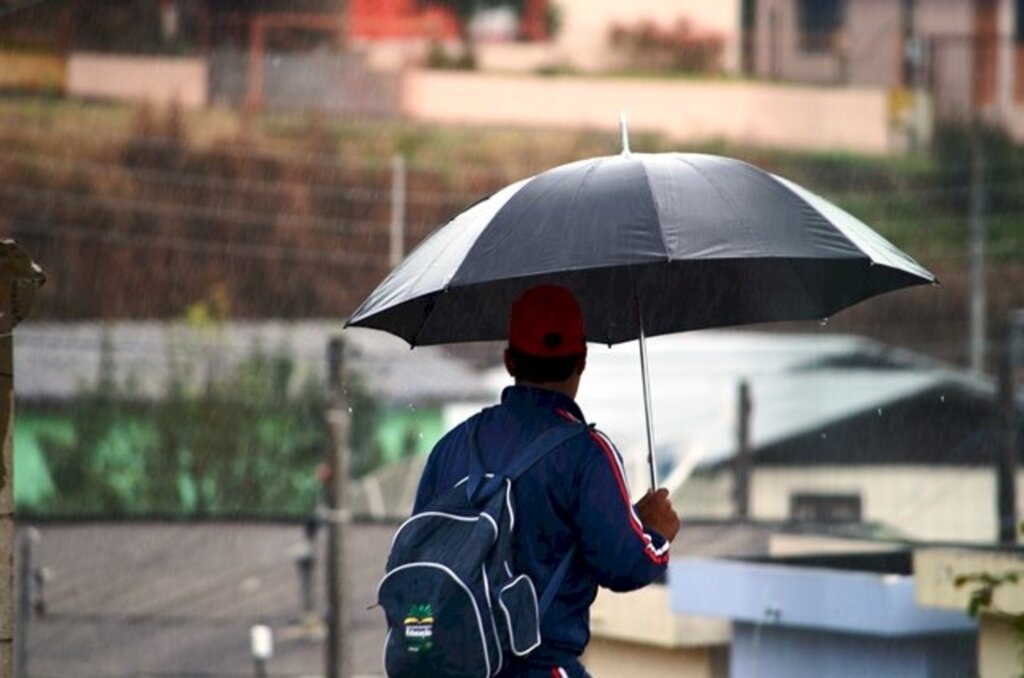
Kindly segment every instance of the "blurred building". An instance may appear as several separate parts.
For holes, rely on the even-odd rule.
[[[915,576],[910,549],[883,552],[814,554],[780,558],[680,559],[670,564],[673,611],[731,620],[731,637],[728,675],[738,677],[755,675],[804,677],[857,678],[864,676],[898,676],[910,678],[952,678],[976,674],[976,623],[961,610],[933,609],[920,605],[915,598]]]
[[[839,526],[866,522],[881,525],[888,535],[914,539],[989,542],[998,538],[996,462],[1005,440],[994,382],[915,353],[856,337],[709,331],[649,339],[652,396],[660,477],[685,518],[727,519],[738,515],[739,432],[741,424],[740,385],[746,382],[750,399],[747,423],[749,465],[746,504],[749,519]],[[614,440],[625,458],[635,497],[646,491],[646,442],[638,356],[634,344],[592,349],[578,399],[585,415]],[[394,518],[409,515],[424,460],[416,456],[365,476],[354,492],[354,508],[369,515]],[[486,376],[494,400],[509,379],[501,367]],[[453,425],[479,407],[474,404],[449,408],[447,425]],[[1017,410],[1024,413],[1024,398],[1018,393]],[[1024,511],[1024,499],[1017,497],[1018,515]]]
[[[995,382],[923,356],[858,337],[831,335],[707,331],[649,340],[652,398],[660,476],[685,516],[726,518],[739,512],[738,478],[743,468],[737,457],[743,428],[748,446],[749,474],[745,503],[750,519],[822,522],[877,522],[915,539],[993,541],[998,536],[996,461],[1005,439]],[[592,349],[578,399],[586,416],[610,435],[625,456],[636,496],[645,489],[646,444],[638,358],[634,345]],[[745,417],[739,391],[745,382],[750,406]],[[496,369],[490,377],[495,388],[508,378]],[[1024,400],[1018,392],[1017,409],[1024,412]],[[1018,514],[1024,505],[1018,497]]]
[[[956,548],[948,546],[914,549],[914,566],[916,581],[916,599],[922,607],[940,610],[971,611],[978,621],[977,648],[977,676],[1008,676],[1018,674],[1021,668],[1020,625],[1024,615],[1024,591],[1018,583],[1024,572],[1024,553],[1018,548]],[[986,602],[986,589],[990,597]]]
[[[239,370],[255,359],[279,363],[282,383],[278,408],[310,388],[322,388],[327,378],[328,346],[332,339],[344,335],[347,381],[355,417],[370,427],[354,457],[353,472],[363,472],[376,465],[426,453],[445,431],[446,413],[452,403],[480,401],[487,392],[474,372],[440,348],[422,348],[412,353],[401,340],[381,333],[342,332],[339,321],[269,321],[235,322],[199,329],[180,323],[122,321],[110,323],[30,323],[21,328],[15,340],[18,415],[14,433],[18,473],[14,495],[20,511],[47,514],[64,486],[82,480],[62,477],[60,463],[67,453],[96,456],[84,461],[121,485],[119,503],[128,514],[148,511],[136,500],[146,483],[147,458],[162,454],[154,445],[154,433],[159,424],[152,406],[181,389],[201,394],[218,380],[239,385]],[[94,450],[76,423],[100,390],[115,399],[118,413],[110,430],[100,434]],[[280,453],[310,432],[274,424],[268,413],[261,425]],[[295,494],[315,481],[309,462],[297,467],[278,459],[275,478],[293,477]],[[281,506],[264,506],[259,513],[292,512]],[[212,409],[195,414],[215,419],[221,415]],[[326,459],[328,441],[322,440],[319,459]]]
[[[1006,127],[1018,140],[1024,139],[1024,4],[1017,0],[816,0],[755,0],[749,38],[749,71],[761,78],[827,85],[898,88],[928,92],[938,118],[966,118],[975,116]]]

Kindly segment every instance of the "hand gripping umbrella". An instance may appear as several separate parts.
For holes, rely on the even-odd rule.
[[[631,154],[623,125],[623,153],[565,164],[510,185],[467,208],[425,239],[371,294],[351,316],[345,326],[376,328],[396,334],[414,346],[505,338],[510,304],[526,289],[542,283],[563,285],[575,294],[583,310],[588,341],[611,344],[639,339],[651,485],[657,487],[645,337],[687,330],[783,320],[822,319],[869,297],[904,287],[936,282],[934,276],[859,220],[807,189],[738,160],[711,155],[683,153]]]

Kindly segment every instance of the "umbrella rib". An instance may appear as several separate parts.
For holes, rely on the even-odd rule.
[[[410,342],[411,348],[415,348],[419,343],[419,339],[431,317],[436,307],[436,294],[431,294],[426,303],[426,310],[422,321],[416,331]],[[443,291],[447,293],[447,286]]]
[[[834,223],[824,215],[813,205],[803,198],[795,191],[773,174],[768,174],[770,178],[801,204],[801,206],[812,211],[829,224]],[[808,289],[804,280],[798,273],[791,257],[785,257],[786,263],[805,295],[813,303],[818,299]],[[833,225],[843,238],[858,252],[868,259],[870,267],[876,263],[870,253],[866,252],[842,229]],[[827,318],[828,314],[822,313]]]
[[[669,249],[664,230],[661,226],[661,220],[660,213],[655,195],[655,192],[651,186],[650,176],[647,169],[646,165],[642,159],[638,159],[642,171],[644,176],[646,185],[656,212],[659,235],[667,261],[671,261],[672,258]]]
[[[679,161],[687,165],[699,175],[715,192],[722,201],[727,205],[734,215],[737,221],[749,232],[753,232],[746,220],[741,215],[733,203],[721,189],[716,182],[711,179],[700,167],[683,156],[677,156]]]
[[[736,218],[748,232],[753,232],[748,223],[740,214],[736,207],[721,189],[716,182],[711,179],[700,167],[683,157],[679,157],[681,161],[688,165],[708,183],[720,198],[730,209]],[[807,299],[813,303],[815,301],[815,297],[807,288],[803,279],[797,272],[790,257],[777,257],[783,260],[791,272],[799,287]]]
[[[805,208],[810,210],[820,218],[832,225],[836,232],[856,251],[868,259],[872,265],[881,262],[875,262],[871,253],[867,251],[860,245],[842,228],[835,224],[834,220],[827,217],[816,207],[787,184],[787,180],[769,173],[769,177],[795,199]]]

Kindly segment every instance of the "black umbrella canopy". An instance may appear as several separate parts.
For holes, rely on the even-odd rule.
[[[821,319],[871,296],[908,286],[935,282],[934,276],[859,220],[804,188],[738,160],[703,154],[634,154],[626,153],[563,165],[506,187],[467,209],[432,234],[391,273],[350,318],[347,325],[382,329],[398,335],[414,345],[505,339],[509,306],[523,291],[539,283],[555,283],[569,288],[581,302],[590,341],[611,344],[637,339],[642,332],[648,336],[695,329],[782,320]]]

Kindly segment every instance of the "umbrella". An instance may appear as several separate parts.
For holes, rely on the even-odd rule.
[[[439,228],[405,258],[348,319],[346,326],[382,329],[404,338],[411,346],[505,339],[510,305],[522,292],[538,284],[559,284],[571,290],[581,302],[589,341],[611,344],[639,339],[651,485],[657,487],[645,337],[680,331],[780,320],[821,319],[872,296],[904,287],[937,282],[933,275],[858,219],[799,185],[735,159],[702,153],[631,153],[623,123],[623,153],[565,164],[512,184],[475,203]]]

